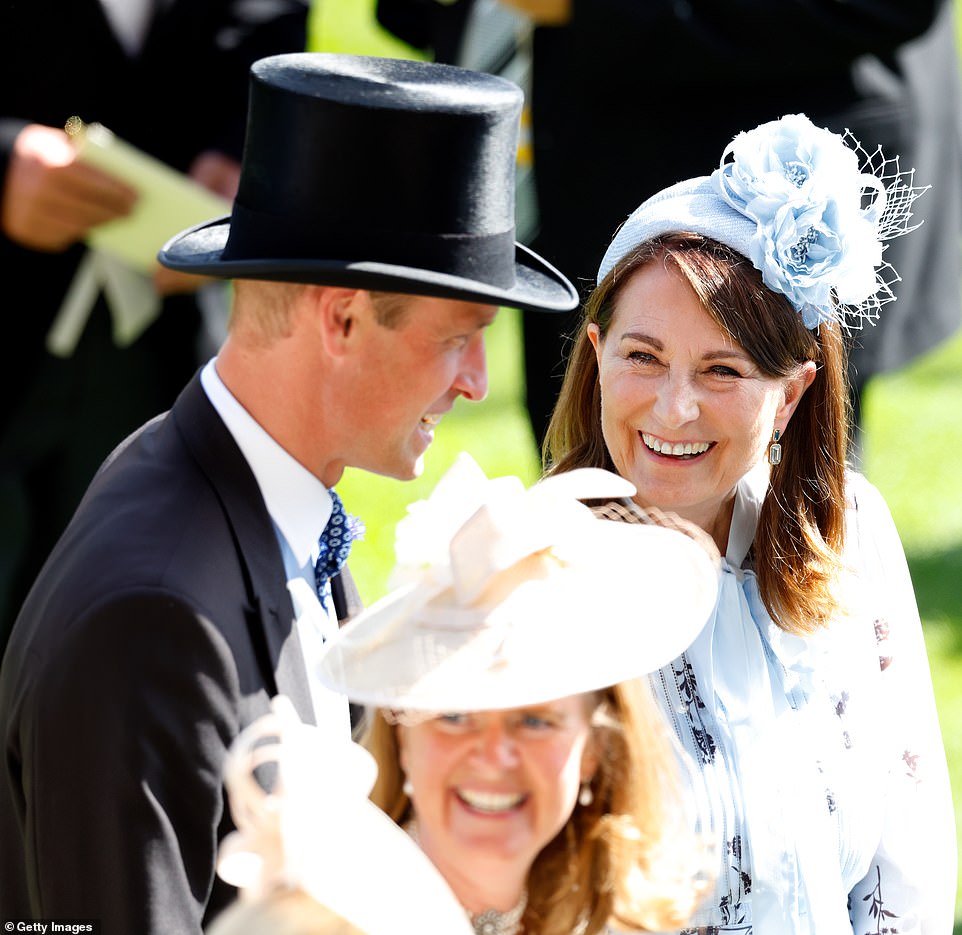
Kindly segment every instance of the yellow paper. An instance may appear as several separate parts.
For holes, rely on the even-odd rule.
[[[157,252],[169,238],[187,227],[230,213],[230,202],[206,189],[188,177],[120,139],[108,129],[97,123],[86,124],[73,117],[66,127],[81,160],[115,176],[138,190],[139,197],[134,209],[128,216],[96,226],[85,239],[90,247],[104,251],[145,273],[151,272],[156,265]]]

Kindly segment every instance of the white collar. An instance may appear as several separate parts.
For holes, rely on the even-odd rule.
[[[303,567],[314,559],[319,538],[331,514],[332,504],[330,493],[320,480],[296,460],[265,431],[229,391],[216,372],[215,358],[206,364],[201,373],[202,386],[210,401],[230,432],[255,476],[269,513],[279,532],[283,536],[299,566]]]
[[[768,465],[763,459],[740,479],[736,485],[733,511],[725,557],[732,568],[741,568],[754,540],[762,505],[768,490],[770,474]]]

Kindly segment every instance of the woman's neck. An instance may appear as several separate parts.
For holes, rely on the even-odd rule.
[[[635,501],[642,509],[657,508],[676,515],[700,528],[711,537],[722,556],[726,555],[733,517],[735,498],[735,489],[723,500],[715,503],[702,505],[689,509],[660,507],[660,505],[646,502],[641,497],[636,497]]]
[[[727,552],[733,514],[734,496],[722,506],[722,507],[709,522],[698,524],[713,540],[721,555],[725,556]]]
[[[457,867],[450,861],[438,858],[426,848],[425,852],[445,878],[461,905],[474,917],[491,909],[501,913],[510,912],[525,898],[525,879],[522,875],[505,873],[503,867],[490,867],[486,861],[470,868]]]
[[[485,860],[482,855],[468,867],[460,866],[445,857],[444,853],[435,853],[430,840],[426,839],[416,822],[410,822],[404,827],[445,879],[458,900],[468,913],[475,916],[492,909],[500,913],[510,912],[526,898],[526,868],[522,871],[505,865],[503,861]]]

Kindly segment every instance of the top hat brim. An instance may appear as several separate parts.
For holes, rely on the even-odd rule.
[[[503,289],[485,282],[432,270],[361,259],[261,258],[223,259],[232,219],[228,216],[202,223],[171,238],[159,252],[158,259],[165,266],[181,272],[230,279],[248,279],[305,283],[456,299],[542,312],[569,312],[579,305],[579,294],[566,277],[530,249],[515,242],[515,280],[512,286]]]

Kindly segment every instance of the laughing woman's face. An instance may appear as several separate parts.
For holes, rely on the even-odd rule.
[[[537,855],[563,828],[575,807],[581,782],[592,777],[597,766],[589,721],[592,696],[577,695],[525,708],[485,712],[444,714],[419,724],[399,727],[401,764],[412,788],[411,797],[417,818],[419,843],[457,893],[471,886],[471,880],[493,876],[516,878],[519,892]]]
[[[595,324],[587,330],[597,354],[602,401],[602,425],[605,441],[617,471],[636,485],[638,504],[674,511],[712,533],[728,527],[736,482],[766,456],[774,428],[783,430],[814,372],[813,368],[790,378],[775,378],[764,375],[749,355],[722,330],[701,305],[693,289],[678,272],[657,259],[640,268],[619,294],[607,333],[603,337]],[[727,542],[718,543],[723,552]]]

